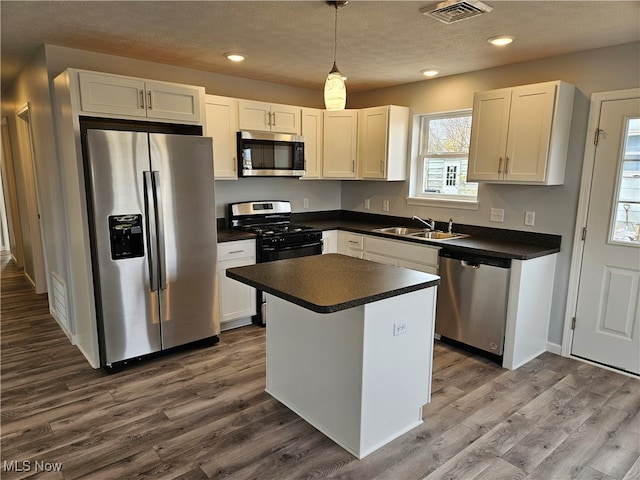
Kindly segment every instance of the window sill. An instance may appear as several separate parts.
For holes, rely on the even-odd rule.
[[[407,204],[412,205],[428,206],[433,207],[448,208],[468,210],[478,210],[478,204],[477,200],[438,199],[417,197],[407,197],[406,200]]]

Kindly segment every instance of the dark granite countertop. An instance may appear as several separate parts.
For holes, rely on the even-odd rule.
[[[256,237],[254,234],[240,230],[235,229],[223,228],[218,228],[217,235],[217,242],[221,243],[233,241],[246,240],[255,239]]]
[[[338,254],[327,254],[282,260],[228,269],[225,274],[229,277],[318,313],[331,313],[438,285],[440,281],[438,276]]]
[[[470,235],[466,237],[441,241],[423,240],[415,238],[395,236],[372,231],[379,228],[394,226],[412,226],[421,227],[421,225],[407,218],[378,215],[355,212],[337,211],[333,212],[320,212],[308,214],[294,214],[294,221],[323,230],[340,230],[427,245],[440,247],[447,251],[458,253],[478,254],[493,257],[527,260],[560,252],[561,236],[557,235],[465,225],[454,225],[454,231]],[[252,234],[235,230],[220,228],[218,232],[218,242],[255,238]],[[446,230],[448,225],[437,221],[436,229]]]

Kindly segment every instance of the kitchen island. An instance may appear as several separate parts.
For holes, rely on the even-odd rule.
[[[226,276],[267,292],[266,391],[356,457],[360,459],[422,423],[422,408],[430,399],[435,307],[438,276],[337,254],[328,254],[283,260],[229,269]]]

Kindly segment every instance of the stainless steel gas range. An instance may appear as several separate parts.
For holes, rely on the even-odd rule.
[[[229,204],[229,220],[232,227],[256,234],[256,255],[257,263],[262,263],[290,258],[322,254],[322,230],[304,225],[291,223],[292,209],[289,201],[273,200],[271,201],[255,201]],[[262,291],[257,291],[257,314],[253,319],[254,323],[264,326],[266,322],[264,295]]]

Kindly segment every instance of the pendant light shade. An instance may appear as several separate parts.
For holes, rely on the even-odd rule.
[[[347,1],[327,1],[328,4],[335,7],[334,49],[334,59],[333,66],[326,79],[324,89],[324,94],[325,108],[328,110],[344,110],[346,103],[346,87],[343,75],[339,71],[336,63],[337,43],[337,14],[338,8],[347,4]]]

